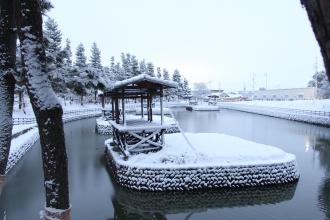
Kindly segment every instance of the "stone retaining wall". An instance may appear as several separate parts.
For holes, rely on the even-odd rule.
[[[190,168],[166,168],[162,169],[156,168],[144,168],[130,167],[126,165],[117,164],[112,155],[114,152],[110,146],[106,146],[106,156],[107,162],[114,175],[115,180],[122,186],[136,190],[153,191],[189,190],[206,188],[235,187],[258,186],[281,184],[292,182],[297,180],[299,176],[295,160],[283,163],[264,165],[229,166]]]

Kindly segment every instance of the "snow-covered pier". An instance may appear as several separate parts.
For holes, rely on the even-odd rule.
[[[159,151],[146,154],[130,155],[128,160],[113,146],[111,139],[106,142],[106,156],[108,165],[110,166],[116,180],[121,185],[133,189],[151,191],[187,190],[208,188],[233,187],[259,186],[281,184],[296,181],[299,177],[295,156],[285,152],[275,147],[260,144],[234,137],[222,134],[208,133],[186,133],[186,137],[192,146],[187,141],[181,133],[165,135],[166,142],[166,146]]]

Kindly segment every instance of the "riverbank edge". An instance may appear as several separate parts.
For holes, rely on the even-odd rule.
[[[106,163],[113,176],[115,181],[121,186],[135,190],[142,191],[182,191],[197,190],[211,188],[233,188],[257,186],[278,185],[298,181],[299,175],[297,168],[296,160],[292,160],[274,164],[251,165],[237,166],[216,166],[206,167],[174,168],[166,168],[162,169],[156,168],[140,168],[121,164],[116,161],[113,155],[116,153],[110,143],[106,143],[105,148],[105,157]],[[284,170],[286,172],[280,172]]]
[[[226,104],[222,103],[218,105],[220,109],[225,109],[238,111],[250,113],[267,116],[289,120],[301,122],[328,127],[330,127],[330,117],[326,117],[314,115],[302,114],[291,112],[283,112],[272,109],[272,107],[254,106],[245,106],[238,104]]]
[[[14,147],[18,150],[13,151],[10,152],[6,169],[6,173],[7,175],[10,171],[23,157],[31,148],[37,141],[39,139],[39,135],[38,128],[36,126],[26,132],[23,132],[22,135],[16,136],[16,137],[12,139],[12,141],[17,138],[19,138],[23,135],[27,135],[28,136],[27,140],[24,141],[20,143],[20,145]],[[96,110],[93,112],[84,112],[81,114],[73,115],[69,117],[63,118],[63,122],[66,123],[70,122],[99,116],[102,114],[100,110]],[[13,148],[13,146],[10,147]]]

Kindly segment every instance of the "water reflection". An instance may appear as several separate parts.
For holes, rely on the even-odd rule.
[[[330,140],[321,138],[316,140],[315,149],[319,154],[319,162],[321,166],[321,167],[325,169],[325,177],[321,184],[319,191],[319,198],[318,196],[319,202],[319,206],[322,212],[323,211],[326,215],[327,219],[330,219]]]
[[[256,187],[232,189],[221,189],[200,191],[174,192],[144,192],[132,190],[120,186],[114,182],[113,183],[115,192],[112,198],[112,201],[114,209],[114,219],[120,220],[129,219],[165,219],[167,214],[187,213],[186,219],[194,213],[199,213],[206,212],[207,209],[212,209],[230,207],[240,207],[270,204],[275,204],[291,200],[294,196],[297,184],[298,183],[292,183],[278,186]],[[112,176],[109,181],[114,181]]]

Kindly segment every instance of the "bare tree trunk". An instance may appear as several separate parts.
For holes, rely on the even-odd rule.
[[[330,79],[330,0],[301,0],[301,2],[305,7],[310,21],[316,38],[321,49],[321,53],[323,57],[324,62],[326,71],[329,79]]]
[[[45,53],[43,45],[42,18],[39,0],[20,0],[20,7],[18,11],[18,26],[21,49],[23,59],[24,73],[28,93],[37,121],[41,143],[46,196],[46,210],[52,210],[47,208],[53,208],[63,210],[67,210],[70,208],[69,201],[67,162],[62,116],[63,111],[60,103],[51,87],[46,71],[45,60]]]
[[[12,132],[12,118],[14,97],[15,81],[13,74],[15,66],[16,54],[16,35],[13,29],[15,26],[15,21],[14,16],[15,6],[12,0],[1,0],[0,3],[0,126],[1,130],[0,135],[0,193],[1,195],[2,186],[4,182],[6,169],[10,148]]]

